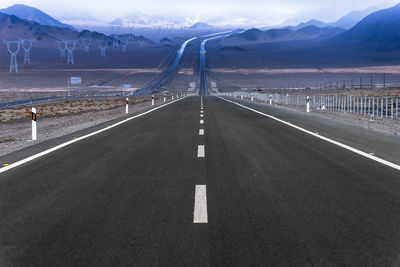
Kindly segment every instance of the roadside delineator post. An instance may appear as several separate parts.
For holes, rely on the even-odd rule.
[[[243,100],[243,92],[241,95],[241,100]]]
[[[163,99],[165,103],[166,101],[166,94],[164,94],[164,99]]]
[[[251,96],[251,100],[253,103],[254,99],[254,94],[252,92]]]
[[[272,105],[272,94],[270,94],[269,99],[270,105]]]
[[[306,98],[307,114],[308,113],[310,112],[310,97],[308,96]]]
[[[128,112],[129,106],[128,108],[129,103],[129,99],[127,97],[126,99],[126,111],[125,109],[127,115],[128,113]]]
[[[32,139],[33,141],[37,140],[37,127],[36,123],[37,119],[37,113],[36,108],[32,108]]]
[[[174,94],[172,94],[172,100],[174,100]]]
[[[155,98],[153,94],[152,96],[152,106],[154,106],[155,102]]]

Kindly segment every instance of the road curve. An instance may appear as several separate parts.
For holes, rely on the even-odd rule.
[[[206,43],[211,40],[222,38],[231,35],[231,31],[228,32],[218,33],[223,35],[214,36],[212,36],[216,34],[211,35],[209,35],[214,37],[208,38],[202,41],[200,49],[200,80],[199,84],[200,84],[199,90],[199,94],[202,95],[207,95],[209,94],[208,89],[207,68],[206,70]]]
[[[187,40],[182,44],[180,48],[177,52],[177,54],[174,60],[170,66],[155,79],[149,83],[143,88],[132,94],[135,96],[140,96],[147,95],[151,94],[156,91],[164,84],[170,79],[175,72],[184,52],[187,45],[192,41],[196,39],[197,39],[197,37],[193,37],[193,38]]]

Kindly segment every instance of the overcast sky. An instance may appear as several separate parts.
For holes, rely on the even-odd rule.
[[[370,6],[390,2],[395,3],[395,1],[389,0],[278,0],[203,0],[199,1],[187,0],[115,0],[111,1],[97,0],[22,0],[18,1],[12,0],[0,0],[0,6],[3,8],[17,3],[24,4],[36,7],[59,19],[71,21],[76,20],[90,20],[97,19],[105,21],[123,17],[136,12],[140,12],[151,15],[159,15],[173,17],[189,18],[193,21],[211,21],[218,17],[240,20],[251,19],[258,23],[269,25],[279,24],[285,20],[302,13],[308,12],[312,15],[314,10],[318,16],[318,19],[325,18],[326,23],[332,21],[352,10],[364,9]]]

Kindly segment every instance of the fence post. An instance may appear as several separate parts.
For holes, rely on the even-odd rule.
[[[393,102],[393,97],[391,97],[391,119],[395,118],[394,117],[393,110],[394,100]]]
[[[37,119],[37,113],[36,108],[32,108],[32,139],[33,141],[37,140],[37,127],[36,123]]]
[[[385,102],[385,108],[386,106],[385,114],[385,118],[388,118],[388,98],[386,95]]]

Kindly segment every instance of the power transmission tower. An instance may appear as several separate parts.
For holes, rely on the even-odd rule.
[[[60,51],[60,58],[65,58],[65,53],[67,49],[66,46],[66,41],[62,40],[60,41],[56,41],[56,42],[58,45],[58,47]]]
[[[17,73],[18,73],[18,68],[17,55],[19,51],[21,46],[21,42],[19,41],[9,41],[3,40],[3,41],[7,46],[8,51],[10,54],[11,58],[10,63],[10,67],[9,71],[10,73],[14,71]],[[15,45],[14,47],[11,45]]]
[[[120,38],[119,40],[121,44],[122,49],[122,53],[126,53],[127,51],[127,47],[129,43],[129,39],[127,38]]]
[[[134,33],[133,35],[135,24],[135,22],[130,22],[129,24],[128,22],[129,31],[130,29],[129,40],[131,40],[131,42],[134,38]]]
[[[76,46],[76,40],[66,40],[66,48],[68,52],[67,63],[73,65],[74,63],[73,51],[75,50]]]
[[[20,40],[22,48],[24,49],[24,64],[29,64],[31,63],[30,56],[30,51],[32,47],[33,41],[34,40],[27,40],[21,39],[23,40]]]
[[[100,56],[101,58],[105,58],[106,56],[106,50],[108,47],[108,41],[106,40],[97,40],[98,44],[99,47],[101,51],[101,55]]]
[[[89,52],[90,47],[92,40],[92,38],[82,38],[80,39],[84,48],[84,52],[87,53]]]

